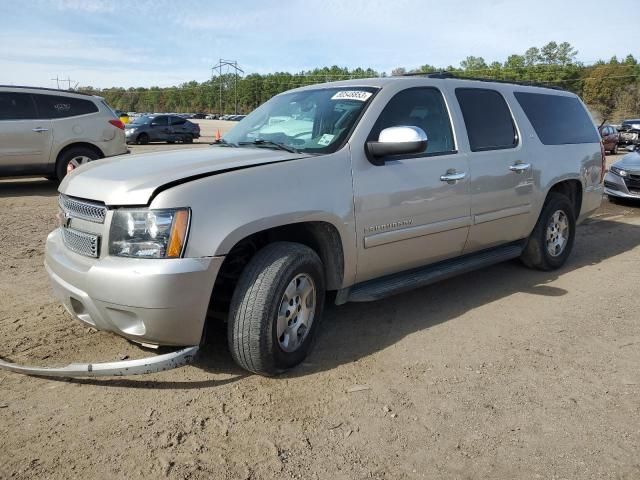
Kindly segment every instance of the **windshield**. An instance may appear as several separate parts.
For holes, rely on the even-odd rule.
[[[277,95],[251,113],[222,138],[226,143],[238,146],[259,146],[269,148],[279,144],[292,150],[310,153],[332,153],[343,145],[361,114],[368,105],[377,89],[369,87],[344,87],[338,88],[305,90]]]

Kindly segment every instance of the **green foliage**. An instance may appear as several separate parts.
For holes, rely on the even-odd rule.
[[[559,43],[552,41],[540,47],[531,47],[522,54],[512,54],[503,62],[495,61],[488,63],[483,57],[467,56],[458,67],[450,66],[443,68],[427,64],[412,70],[400,66],[392,70],[391,75],[402,75],[406,73],[431,73],[441,71],[449,71],[460,77],[477,77],[491,79],[534,83],[565,88],[582,96],[595,115],[611,121],[631,116],[640,116],[636,103],[640,95],[640,67],[634,56],[629,54],[622,61],[615,56],[608,61],[600,60],[593,65],[586,66],[577,61],[578,51],[568,42]],[[128,88],[113,88],[98,90],[88,87],[81,90],[103,96],[116,109],[127,111],[150,112],[183,112],[248,113],[273,96],[290,89],[329,81],[387,76],[371,69],[356,68],[351,70],[334,65],[297,73],[279,72],[268,74],[252,74],[242,77],[227,73],[201,83],[191,81],[174,87]]]

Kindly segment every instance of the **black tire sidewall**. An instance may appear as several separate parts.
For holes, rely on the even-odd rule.
[[[67,167],[70,161],[74,158],[80,156],[86,156],[92,160],[96,160],[101,157],[94,150],[87,148],[78,146],[80,147],[74,147],[68,150],[62,154],[56,164],[56,176],[59,182],[66,176],[67,172]]]
[[[538,234],[538,240],[545,269],[555,269],[560,267],[564,264],[571,253],[575,239],[576,223],[574,210],[569,199],[563,195],[553,195],[544,207],[541,217],[541,222]],[[562,210],[568,218],[569,224],[569,237],[566,245],[562,253],[555,257],[550,254],[546,247],[546,233],[547,227],[552,216],[557,210]]]
[[[264,375],[275,375],[293,367],[298,364],[307,356],[313,345],[321,321],[325,297],[325,282],[322,262],[313,250],[301,244],[289,242],[278,242],[268,245],[258,252],[244,269],[233,294],[230,307],[227,335],[229,348],[234,359],[242,368]],[[277,336],[277,318],[281,300],[288,285],[295,276],[302,273],[308,274],[313,280],[316,290],[316,305],[313,323],[301,346],[295,352],[286,352],[281,349]]]
[[[136,140],[137,143],[141,145],[145,145],[149,143],[150,139],[149,135],[145,133],[140,133],[142,134],[139,134]]]
[[[297,262],[291,265],[291,268],[287,274],[281,276],[275,289],[275,294],[272,300],[272,309],[270,312],[271,320],[269,337],[271,340],[271,349],[275,363],[275,368],[279,371],[287,370],[298,364],[307,356],[313,345],[318,327],[321,322],[325,296],[324,281],[324,277],[317,264],[310,262]],[[277,335],[277,319],[280,302],[288,285],[296,275],[303,273],[311,276],[315,285],[316,291],[316,303],[313,323],[300,348],[292,352],[284,352],[280,346]]]

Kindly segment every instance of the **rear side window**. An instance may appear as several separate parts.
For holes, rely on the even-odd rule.
[[[13,120],[36,119],[37,117],[35,107],[31,95],[25,93],[3,92],[0,95],[0,120]]]
[[[184,118],[178,117],[170,117],[170,124],[173,125],[183,125],[187,122],[186,121]]]
[[[500,93],[494,90],[470,88],[457,88],[456,94],[464,119],[470,144],[471,151],[482,151],[512,148],[517,145],[518,139],[512,116],[506,102]]]
[[[70,117],[88,114],[98,112],[98,107],[91,101],[77,98],[53,95],[36,94],[34,96],[40,117],[53,119]]]
[[[576,97],[522,92],[513,92],[516,98],[532,125],[541,142],[546,145],[554,145],[592,143],[600,143],[600,138],[588,113],[582,104]]]

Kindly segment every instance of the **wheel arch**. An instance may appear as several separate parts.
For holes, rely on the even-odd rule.
[[[104,158],[104,154],[102,150],[97,146],[91,143],[87,142],[73,142],[66,145],[59,150],[55,158],[55,164],[57,164],[65,153],[74,148],[82,147],[83,148],[87,148],[94,151],[100,158]]]
[[[579,179],[573,178],[569,178],[558,181],[551,186],[547,192],[545,199],[545,203],[548,198],[550,193],[558,193],[567,197],[573,206],[576,219],[578,219],[582,210],[583,188],[583,184]]]
[[[303,244],[314,250],[321,260],[323,265],[327,290],[337,290],[342,288],[345,268],[344,250],[340,233],[337,227],[328,221],[305,221],[280,225],[252,232],[233,242],[224,253],[225,259],[216,278],[211,297],[209,309],[209,316],[221,320],[226,320],[228,309],[234,289],[243,270],[257,252],[270,243],[281,241],[288,241]]]

